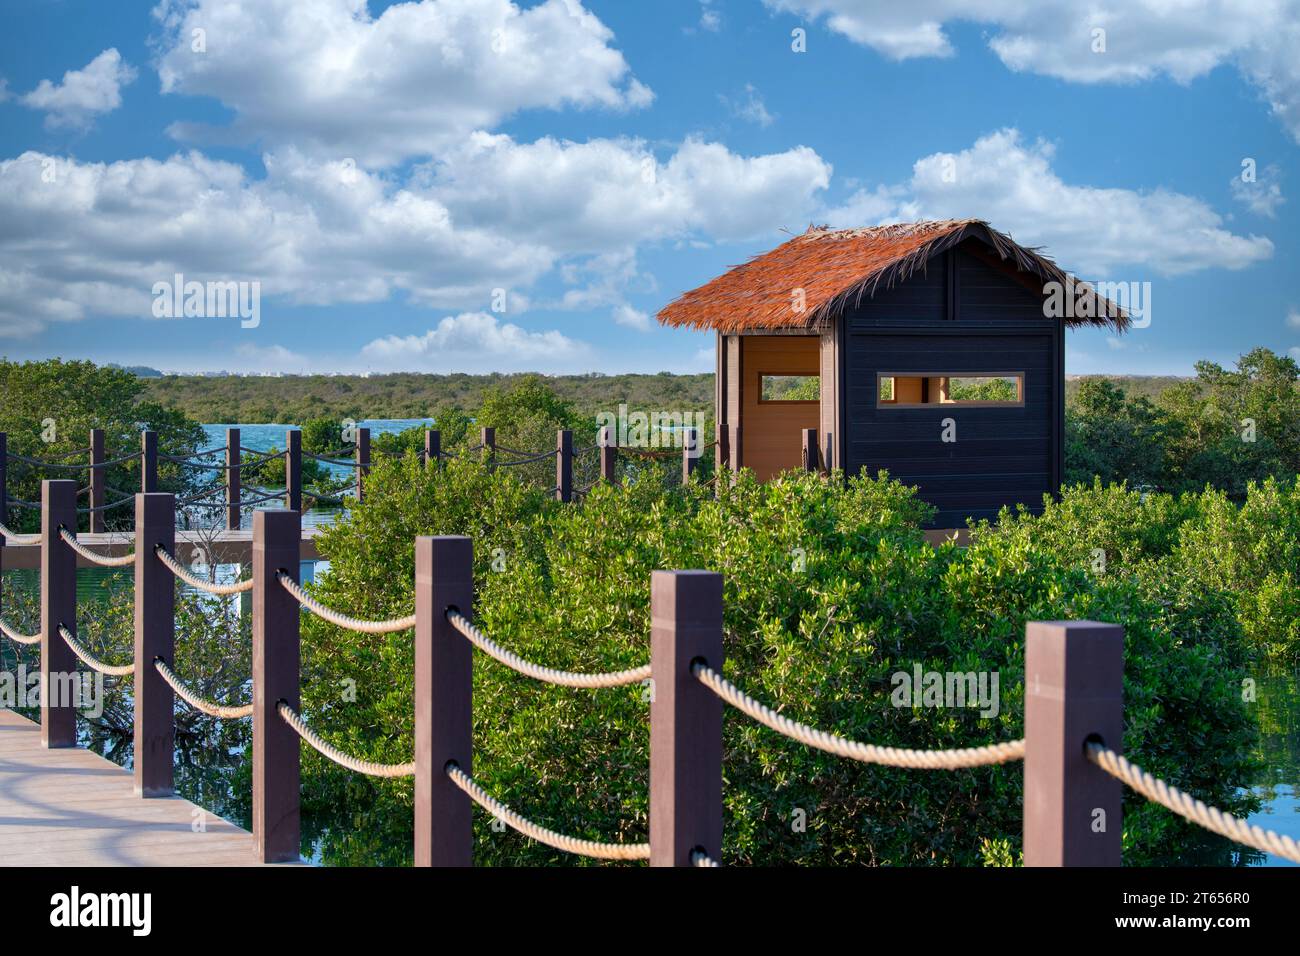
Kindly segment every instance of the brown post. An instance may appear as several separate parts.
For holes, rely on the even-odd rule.
[[[357,428],[356,455],[356,495],[357,501],[362,501],[364,494],[364,479],[369,475],[371,457],[370,452],[370,429],[365,427]]]
[[[89,496],[89,532],[94,533],[103,533],[106,529],[105,512],[101,509],[106,502],[105,487],[106,474],[101,462],[105,461],[104,444],[104,433],[102,429],[90,429]]]
[[[440,430],[426,429],[425,434],[424,463],[426,467],[441,467]]]
[[[617,445],[612,426],[603,426],[600,435],[599,445],[600,471],[600,479],[613,485],[617,483],[616,465],[617,461]]]
[[[1116,753],[1122,750],[1123,629],[1118,625],[1086,621],[1029,622],[1026,626],[1024,803],[1024,866],[1120,866],[1122,831],[1121,784],[1092,763],[1085,754],[1085,741],[1097,738]]]
[[[716,446],[714,455],[715,489],[715,496],[720,495],[723,483],[730,480],[730,431],[727,425],[719,423],[715,425]]]
[[[300,513],[302,505],[302,462],[301,431],[296,429],[286,430],[285,469],[285,509],[291,511]]]
[[[158,491],[158,481],[157,432],[147,430],[142,432],[141,439],[142,443],[141,450],[141,493],[150,493]]]
[[[572,501],[573,467],[573,434],[571,430],[558,430],[557,435],[556,478],[556,499],[562,502],[568,502]]]
[[[468,618],[472,616],[473,584],[472,540],[468,537],[446,536],[416,538],[415,720],[415,837],[414,862],[416,866],[472,866],[472,807],[470,799],[446,774],[447,763],[454,761],[466,774],[472,773],[472,646],[446,619],[447,608],[455,608]]]
[[[228,428],[226,432],[226,449],[225,454],[226,476],[226,520],[227,530],[239,530],[241,523],[240,505],[241,493],[241,430],[237,428]]]
[[[817,436],[817,429],[802,429],[802,442],[801,459],[803,471],[819,471]]]
[[[483,462],[487,465],[488,470],[495,470],[495,464],[496,450],[495,427],[483,427],[481,430],[481,442],[482,447],[481,452]]]
[[[299,706],[299,605],[277,580],[277,572],[284,570],[296,581],[299,577],[300,513],[290,510],[256,510],[253,516],[253,586],[252,595],[253,649],[252,673],[254,702],[252,800],[253,828],[258,861],[266,863],[299,860],[300,749],[298,736],[279,714],[278,705],[283,700],[296,710]]]
[[[696,428],[692,427],[685,430],[685,441],[683,446],[682,473],[681,479],[683,484],[689,484],[698,463],[698,433]]]
[[[175,498],[171,493],[137,494],[135,504],[135,575],[134,778],[136,795],[147,797],[165,797],[173,794],[174,724],[173,719],[174,693],[153,665],[159,657],[170,665],[174,664],[174,577],[154,552],[160,546],[175,555]]]
[[[7,490],[7,433],[0,432],[0,523],[8,524]],[[5,543],[5,536],[0,532],[0,573],[3,569],[3,550]]]
[[[829,472],[835,467],[834,450],[832,435],[826,432],[822,438],[823,453],[822,454],[822,465],[823,469]]]
[[[72,747],[76,745],[76,726],[74,700],[70,698],[74,683],[78,681],[76,656],[58,632],[60,623],[76,636],[76,553],[60,538],[59,527],[76,530],[77,482],[73,480],[43,480],[41,519],[42,546],[40,579],[41,597],[41,668],[42,690],[40,698],[42,743],[47,748]]]
[[[692,866],[692,854],[698,848],[720,862],[722,831],[722,701],[692,674],[692,664],[699,659],[721,674],[723,663],[722,624],[722,575],[709,571],[656,571],[652,573],[650,800],[649,821],[651,866]]]
[[[740,425],[727,425],[729,432],[729,438],[728,443],[730,459],[730,467],[733,477],[741,471],[742,454]]]

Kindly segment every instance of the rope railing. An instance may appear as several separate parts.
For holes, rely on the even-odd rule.
[[[446,615],[448,622],[474,645],[501,663],[521,674],[545,683],[562,686],[593,689],[622,686],[641,682],[650,678],[652,669],[648,664],[640,667],[618,671],[602,673],[589,673],[562,671],[531,662],[504,648],[490,639],[457,610],[448,608]]]
[[[330,608],[310,596],[293,578],[283,571],[278,571],[276,577],[279,582],[297,602],[318,617],[339,627],[363,633],[379,634],[404,630],[415,627],[416,615],[400,618],[384,620],[369,620],[353,617]]]
[[[170,571],[176,577],[193,588],[215,595],[231,595],[251,590],[254,584],[252,578],[228,584],[219,584],[205,580],[189,571],[185,566],[161,545],[155,548],[155,554]]]
[[[239,705],[223,705],[202,696],[187,686],[162,658],[155,658],[153,662],[155,668],[164,681],[169,685],[176,695],[196,710],[213,717],[224,719],[239,719],[251,716],[253,712],[253,704]]]
[[[386,778],[409,777],[415,775],[415,763],[386,764],[369,761],[350,756],[327,742],[308,726],[299,714],[286,701],[280,701],[277,708],[280,716],[299,736],[302,740],[327,759],[346,769],[368,776]]]
[[[3,523],[0,523],[0,535],[12,542],[18,544],[33,544],[41,542],[43,536],[39,533],[29,534],[15,532]]]
[[[553,458],[560,452],[552,451],[512,460],[494,462],[499,467],[509,467],[527,464]]]
[[[97,513],[103,511],[111,510],[125,504],[130,503],[134,500],[133,497],[129,497],[116,500],[113,502],[97,506],[83,507],[77,509],[78,513]]]
[[[1196,825],[1241,844],[1300,864],[1300,843],[1291,837],[1267,830],[1206,804],[1151,774],[1100,743],[1091,740],[1086,746],[1087,758],[1107,773],[1150,801],[1163,806]]]
[[[48,459],[41,460],[31,459],[25,459],[29,461],[38,461],[42,463],[47,460],[59,460],[77,456],[87,454],[91,451],[91,447],[87,446],[82,448],[54,454]],[[10,459],[17,459],[22,460],[26,457],[14,452],[6,452],[6,457]]]
[[[314,454],[305,450],[301,451],[302,456],[322,463],[334,465],[341,467],[354,468],[358,466],[357,462],[351,460],[331,458],[327,456]]]
[[[11,625],[4,619],[0,616],[0,633],[2,633],[11,640],[21,645],[28,646],[39,644],[42,639],[42,634],[28,635],[19,631]]]
[[[83,471],[91,466],[87,463],[67,464],[43,460],[16,453],[9,453],[7,458],[36,467],[65,471]]]
[[[79,659],[93,670],[108,676],[116,676],[120,677],[131,676],[135,670],[135,664],[119,665],[110,665],[95,656],[78,641],[63,624],[58,624],[57,631],[68,646]]]
[[[491,796],[453,761],[446,765],[446,772],[450,779],[476,803],[512,828],[538,842],[562,851],[591,858],[615,860],[640,860],[650,858],[650,847],[648,843],[627,844],[598,842],[569,836],[544,828],[522,816]]]
[[[125,567],[131,565],[135,562],[135,553],[114,557],[103,555],[88,548],[79,542],[75,536],[65,527],[59,527],[59,534],[61,539],[78,554],[94,564],[104,567]]]
[[[754,720],[799,743],[843,757],[867,763],[914,769],[958,769],[997,764],[1023,759],[1025,751],[1024,739],[978,747],[941,750],[922,750],[890,747],[858,742],[817,729],[785,717],[744,693],[704,663],[696,662],[692,668],[693,674],[725,702]]]

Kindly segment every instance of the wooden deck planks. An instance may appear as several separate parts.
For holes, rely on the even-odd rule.
[[[135,796],[132,773],[82,748],[46,749],[41,745],[39,726],[10,711],[0,709],[0,866],[248,866],[257,864],[252,834],[178,797],[145,799]],[[202,814],[204,831],[193,832],[196,811]]]

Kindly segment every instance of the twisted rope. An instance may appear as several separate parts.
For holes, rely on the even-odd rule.
[[[323,756],[346,769],[369,776],[388,778],[406,777],[413,776],[415,772],[415,763],[395,764],[384,764],[363,760],[349,756],[327,742],[308,727],[299,714],[290,707],[287,702],[281,701],[278,706],[278,712],[288,725],[310,746]]]
[[[709,856],[705,851],[697,849],[691,852],[691,863],[693,867],[702,868],[717,868],[721,865]]]
[[[630,860],[648,859],[650,851],[649,843],[629,844],[604,843],[577,838],[558,833],[542,827],[521,816],[486,793],[473,778],[460,769],[453,760],[447,764],[445,769],[452,781],[473,800],[486,810],[519,832],[541,843],[569,853],[599,859]]]
[[[69,458],[84,454],[88,454],[92,449],[88,446],[81,448],[55,454],[51,456],[51,460],[56,460]],[[22,460],[27,457],[13,452],[7,452],[7,457]],[[29,461],[39,461],[36,459],[25,459]]]
[[[80,543],[77,539],[66,527],[60,526],[59,533],[62,540],[78,554],[95,564],[105,567],[125,567],[131,565],[136,561],[134,552],[129,554],[116,557],[105,556],[91,550]]]
[[[39,543],[42,539],[41,533],[31,534],[22,534],[14,532],[4,524],[0,522],[0,535],[8,539],[17,544],[30,544]]]
[[[78,642],[64,625],[60,624],[57,629],[59,634],[78,658],[92,669],[108,676],[131,676],[135,670],[135,664],[123,665],[109,665],[93,655],[82,645]]]
[[[531,463],[555,457],[559,451],[549,452],[514,460],[506,461],[496,461],[497,467],[509,467]]]
[[[29,646],[37,644],[42,640],[42,635],[38,634],[34,635],[26,635],[18,631],[2,618],[0,618],[0,632],[16,643]]]
[[[234,706],[222,705],[201,696],[184,684],[163,659],[155,657],[153,664],[161,677],[181,699],[195,709],[210,716],[226,719],[244,718],[252,715],[253,704]]]
[[[725,702],[761,724],[805,745],[840,756],[868,763],[915,769],[956,769],[1003,763],[1024,758],[1025,746],[1023,739],[980,747],[945,750],[920,750],[885,747],[853,741],[786,718],[747,695],[702,662],[697,662],[692,668],[693,674]]]
[[[446,615],[448,622],[474,645],[487,654],[517,672],[542,682],[562,686],[585,688],[603,688],[621,686],[640,682],[651,677],[651,666],[647,665],[636,668],[604,673],[589,673],[562,671],[536,664],[521,657],[495,643],[458,611],[448,608]]]
[[[162,546],[158,545],[155,549],[155,554],[172,573],[176,577],[192,587],[205,592],[218,595],[230,595],[250,590],[254,583],[252,579],[243,580],[230,584],[218,584],[207,581],[193,574]]]
[[[1293,838],[1264,829],[1202,802],[1152,775],[1113,751],[1096,742],[1088,742],[1086,750],[1088,758],[1103,770],[1149,800],[1165,807],[1199,826],[1244,845],[1300,863],[1300,844]]]
[[[357,462],[353,461],[332,458],[311,453],[304,450],[301,453],[303,457],[308,458],[323,463],[344,467],[357,467]]]
[[[16,453],[10,453],[8,457],[13,460],[37,467],[59,470],[72,471],[86,470],[90,465],[84,463],[76,464],[68,464],[46,461]]]
[[[6,500],[8,505],[19,507],[31,510],[40,510],[42,506],[40,502],[35,502],[14,498],[10,498]]]
[[[277,580],[300,604],[318,617],[337,626],[358,632],[376,634],[394,632],[415,627],[416,616],[385,620],[368,620],[356,618],[331,609],[313,598],[283,570],[276,573]]]

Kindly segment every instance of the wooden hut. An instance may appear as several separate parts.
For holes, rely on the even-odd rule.
[[[717,336],[716,420],[730,438],[732,467],[750,467],[762,480],[803,463],[802,430],[817,429],[816,464],[852,474],[882,470],[910,485],[938,509],[933,527],[952,528],[1018,503],[1041,508],[1043,493],[1057,493],[1063,474],[1064,386],[1064,333],[1066,325],[1107,325],[1121,332],[1130,323],[1126,312],[1058,268],[1051,260],[977,220],[944,220],[845,230],[815,228],[677,298],[657,315],[670,326],[715,329]]]

